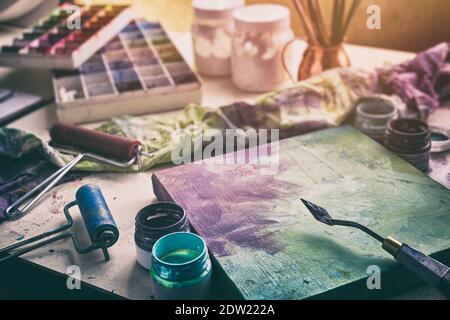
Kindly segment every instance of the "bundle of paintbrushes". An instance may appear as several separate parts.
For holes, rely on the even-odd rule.
[[[333,7],[331,21],[328,27],[319,0],[294,0],[295,5],[300,16],[302,24],[308,39],[311,44],[323,47],[330,47],[339,45],[343,42],[351,21],[355,14],[356,10],[360,4],[362,0],[333,0]]]
[[[305,31],[308,41],[309,46],[303,55],[296,79],[291,74],[291,78],[301,81],[329,69],[350,66],[350,60],[343,47],[345,36],[351,21],[356,11],[362,0],[334,0],[332,4],[333,13],[331,18],[328,22],[326,20],[319,0],[294,0],[295,5],[301,18],[301,22]]]

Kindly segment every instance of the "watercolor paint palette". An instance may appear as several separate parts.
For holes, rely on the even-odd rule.
[[[104,47],[95,54],[76,71],[55,71],[53,82],[57,107],[57,112],[59,119],[67,122],[76,123],[90,122],[108,119],[114,116],[145,114],[181,108],[190,102],[201,103],[201,83],[183,58],[159,23],[142,20],[137,20],[132,22]]]
[[[0,64],[15,67],[52,69],[76,69],[100,49],[133,20],[134,14],[130,6],[116,5],[79,6],[76,11],[73,5],[66,3],[55,9],[48,15],[32,27],[13,40],[11,44],[0,47]]]

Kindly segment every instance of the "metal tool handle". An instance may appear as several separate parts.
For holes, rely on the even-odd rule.
[[[396,251],[395,257],[397,261],[411,271],[415,273],[428,284],[439,289],[448,297],[450,293],[450,268],[446,266],[434,259],[428,256],[405,244],[402,244],[400,248]]]
[[[14,246],[15,247],[23,247],[22,243],[18,243],[19,246],[13,245],[4,249],[1,250],[0,255],[0,263],[15,258],[32,251],[36,249],[44,246],[72,236],[73,235],[69,232],[65,232],[45,240],[29,246],[24,246],[24,248],[16,250],[8,251],[6,250],[9,248]]]
[[[32,251],[38,248],[71,236],[71,232],[63,232],[70,228],[73,224],[73,219],[69,216],[65,225],[56,228],[49,231],[25,240],[16,243],[8,246],[4,248],[0,249],[0,263],[13,258],[18,257],[24,254]],[[57,235],[50,238],[49,237],[53,235]]]
[[[57,184],[73,167],[83,159],[84,154],[79,154],[72,160],[54,173],[30,191],[16,201],[6,209],[4,215],[7,220],[16,220],[23,216],[42,196]],[[25,202],[27,201],[37,193],[39,193],[27,203]],[[18,208],[25,203],[26,203],[23,208]]]
[[[7,220],[17,220],[26,214],[36,202],[40,200],[46,192],[47,192],[52,188],[74,167],[82,160],[85,158],[96,160],[121,168],[128,168],[137,163],[141,171],[141,165],[140,156],[138,155],[127,162],[123,163],[108,159],[104,157],[89,153],[82,153],[78,154],[73,150],[58,148],[63,153],[70,154],[76,157],[46,179],[37,186],[16,201],[7,208],[4,215]],[[154,155],[145,153],[146,156],[152,156]],[[31,198],[36,194],[35,198]],[[22,208],[19,207],[25,204]]]
[[[125,163],[109,159],[105,157],[91,153],[85,152],[83,153],[82,153],[84,157],[85,158],[98,161],[109,164],[116,167],[123,168],[128,168],[134,165],[134,164],[138,164],[138,161],[137,156],[134,157],[127,162],[125,162]],[[63,146],[57,145],[53,146],[59,151],[64,154],[72,155],[74,156],[78,155],[78,151],[69,149],[69,148]]]

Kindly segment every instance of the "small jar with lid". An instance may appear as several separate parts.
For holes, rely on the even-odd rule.
[[[231,38],[234,31],[233,12],[235,9],[245,5],[245,0],[193,0],[194,16],[194,20],[192,26],[192,34],[194,57],[197,70],[200,74],[212,76],[228,76],[231,72],[230,66],[231,52]]]
[[[167,235],[159,239],[155,244],[152,253],[152,265],[151,270],[153,294],[156,299],[161,300],[183,300],[192,299],[197,300],[209,298],[212,270],[212,266],[205,241],[196,234],[183,232],[175,232]]]
[[[290,26],[290,11],[284,6],[273,4],[257,4],[238,9],[234,11],[235,30],[232,41],[232,56],[231,61],[233,82],[235,86],[243,90],[253,92],[264,92],[278,89],[287,79],[283,63],[282,56],[283,50],[287,43],[294,38],[294,34]]]
[[[135,242],[138,262],[142,267],[149,270],[151,266],[152,250],[154,245],[157,240],[165,235],[175,232],[189,232],[190,230],[189,223],[185,212],[182,207],[174,203],[166,202],[159,202],[147,206],[139,211],[135,220],[135,234],[134,238]]]

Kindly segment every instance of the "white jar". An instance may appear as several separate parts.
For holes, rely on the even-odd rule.
[[[194,14],[194,19],[192,27],[192,34],[194,55],[197,71],[203,75],[218,76],[225,76],[230,75],[231,43],[231,38],[234,31],[233,12],[236,8],[244,6],[245,0],[193,0]]]
[[[290,26],[290,14],[289,9],[281,5],[269,4],[258,4],[249,6],[235,10],[234,13],[235,30],[232,41],[232,76],[234,85],[243,90],[253,92],[261,92],[270,91],[279,88],[286,80],[286,73],[283,66],[282,53],[285,45],[295,37]]]

